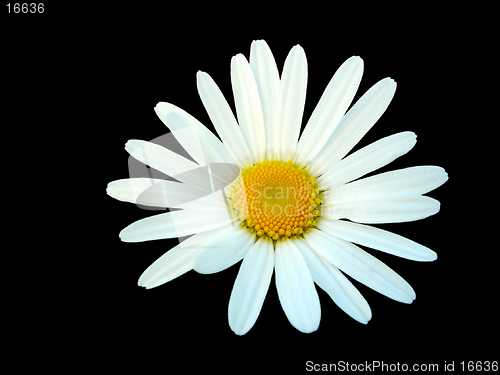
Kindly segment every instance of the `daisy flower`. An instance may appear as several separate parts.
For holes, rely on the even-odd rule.
[[[132,178],[111,182],[106,190],[110,196],[122,201],[175,209],[134,222],[120,232],[121,241],[136,242],[190,236],[159,258],[141,275],[138,285],[148,288],[157,287],[191,270],[207,274],[221,271],[242,260],[229,300],[228,317],[230,327],[238,336],[247,333],[256,322],[271,282],[273,271],[280,303],[290,323],[299,331],[309,333],[318,329],[321,314],[319,298],[314,284],[325,290],[337,305],[355,320],[365,324],[371,319],[371,310],[367,302],[345,275],[396,301],[410,304],[415,298],[415,291],[402,277],[358,245],[417,261],[432,261],[437,258],[434,251],[409,239],[367,224],[376,224],[415,221],[436,214],[440,208],[439,201],[424,195],[447,181],[447,173],[438,166],[416,166],[363,177],[410,151],[417,141],[414,132],[405,131],[381,139],[354,152],[348,154],[386,110],[395,93],[397,83],[389,78],[382,79],[373,86],[348,110],[358,88],[363,71],[363,60],[356,56],[347,59],[334,74],[301,133],[308,73],[305,52],[299,45],[293,47],[287,57],[280,77],[274,57],[265,40],[252,42],[249,61],[240,53],[231,60],[231,78],[237,119],[214,80],[205,72],[197,72],[197,88],[204,106],[221,140],[191,115],[170,103],[160,103],[154,108],[157,114],[195,162],[152,142],[129,140],[125,147],[132,157],[178,181],[169,181],[158,178]]]

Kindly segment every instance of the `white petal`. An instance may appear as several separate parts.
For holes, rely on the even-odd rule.
[[[163,189],[160,185],[164,180],[145,178],[131,178],[127,179],[116,180],[109,183],[106,190],[107,194],[120,201],[132,203],[136,203],[143,192],[149,189],[157,189],[156,193],[150,195],[151,199],[149,201],[143,200],[147,203],[143,203],[141,199],[141,204],[164,207],[165,201],[163,194]],[[155,199],[152,197],[154,196],[158,197]]]
[[[117,180],[109,183],[107,189],[107,194],[116,199],[121,201],[148,206],[157,207],[181,207],[186,203],[198,199],[211,193],[211,192],[191,185],[170,181],[146,178],[132,178],[128,179]]]
[[[176,124],[171,127],[172,132],[171,133],[194,160],[201,166],[207,165],[207,163],[202,146],[200,135],[196,126],[192,125],[188,119],[179,112],[175,111],[171,111],[165,115],[165,124]]]
[[[280,157],[282,161],[287,161],[291,159],[295,152],[300,131],[305,102],[307,81],[307,62],[304,50],[301,46],[297,45],[290,52],[285,61],[279,90],[278,103],[278,115],[277,124],[280,128],[280,137],[277,141],[281,141],[281,146]]]
[[[122,241],[127,242],[139,242],[159,239],[174,238],[179,236],[172,219],[172,212],[167,212],[167,213],[151,216],[137,221],[131,224],[122,230],[119,235]]]
[[[254,163],[256,163],[265,159],[265,149],[266,143],[264,121],[261,103],[258,90],[251,67],[244,56],[241,53],[232,58],[231,65],[231,77],[236,110],[240,127],[249,147]]]
[[[186,172],[191,171],[200,167],[199,165],[162,146],[150,142],[139,140],[129,140],[125,146],[126,151],[133,157],[139,161],[159,171],[177,179],[183,182],[185,182],[181,175]]]
[[[255,234],[239,226],[236,226],[224,235],[205,244],[203,249],[196,259],[194,267],[195,271],[204,274],[209,274],[219,272],[231,266],[241,260],[245,255],[248,250],[255,242]]]
[[[211,163],[214,162],[234,163],[234,159],[229,154],[225,146],[214,134],[195,118],[180,108],[170,103],[161,102],[156,105],[155,110],[158,116],[164,123],[168,127],[173,131],[181,129],[187,124],[184,122],[179,123],[166,118],[172,112],[178,113],[188,120],[190,125],[194,126],[199,134],[199,138],[204,152],[206,161]],[[188,152],[190,151],[179,141]]]
[[[208,166],[205,168],[198,168],[180,176],[184,180],[188,180],[197,185],[202,185],[209,190],[213,191],[217,190],[231,182],[236,178],[239,168],[223,144],[215,135],[196,119],[181,109],[169,103],[158,103],[155,110],[160,119],[171,129],[173,134],[179,142],[197,162],[201,166]]]
[[[181,247],[183,246],[178,245],[168,251],[147,268],[139,278],[138,285],[145,287],[148,289],[156,287],[165,283],[187,272],[193,268],[194,260],[202,248],[198,246]]]
[[[340,201],[326,201],[322,209],[322,216],[329,219],[348,219],[352,221],[369,224],[380,223],[389,223],[413,221],[422,219],[435,214],[440,211],[440,203],[436,200],[426,196],[389,195],[375,197],[365,196],[355,199]]]
[[[127,242],[138,242],[186,236],[195,233],[217,229],[231,224],[233,221],[225,207],[218,208],[208,207],[200,207],[196,209],[191,209],[169,212],[148,217],[137,221],[131,224],[122,230],[119,235],[122,241]]]
[[[384,230],[370,226],[345,221],[335,220],[329,220],[324,218],[317,223],[317,227],[327,233],[344,240],[365,246],[407,259],[418,261],[432,261],[438,258],[436,253],[428,248],[406,238]]]
[[[301,332],[308,333],[318,330],[321,314],[319,299],[314,284],[312,277],[302,256],[298,248],[294,245],[292,240],[277,241],[275,256],[276,285],[281,305],[287,317],[292,325]]]
[[[313,230],[307,234],[306,240],[313,249],[330,262],[344,272],[353,278],[380,293],[400,302],[411,303],[415,298],[415,292],[408,283],[395,272],[386,265],[358,247],[351,243],[335,237],[319,230]]]
[[[388,164],[397,158],[407,153],[416,144],[416,135],[412,132],[402,132],[381,139],[355,152],[336,164],[328,171],[317,179],[319,185],[330,189],[344,184],[382,167]]]
[[[299,249],[310,271],[315,283],[328,293],[331,298],[340,308],[354,319],[365,324],[372,318],[371,310],[366,300],[348,279],[340,272],[338,268],[334,266],[310,247],[305,240],[299,239],[294,242]]]
[[[228,312],[229,325],[236,334],[242,335],[248,332],[256,322],[269,287],[274,267],[274,253],[272,241],[260,238],[249,250],[245,256],[234,284],[229,303]]]
[[[139,279],[138,284],[148,289],[156,287],[165,283],[187,272],[193,268],[195,260],[206,244],[214,238],[224,235],[232,227],[225,227],[214,230],[195,234],[184,241],[167,252],[159,258],[145,270]]]
[[[258,89],[260,98],[265,126],[266,136],[266,147],[267,153],[266,157],[270,159],[278,159],[280,148],[279,142],[275,142],[279,137],[279,129],[276,124],[278,96],[280,81],[278,69],[275,60],[269,47],[265,41],[261,40],[252,42],[250,54],[250,65],[252,69]]]
[[[199,71],[197,74],[197,81],[198,91],[201,99],[213,124],[230,154],[241,168],[251,165],[252,159],[248,147],[229,105],[223,95],[219,88],[213,80],[207,73]]]
[[[227,212],[227,206],[228,202],[224,192],[220,190],[195,200],[182,204],[182,208],[188,209],[193,211],[193,213],[196,213],[196,210],[201,210],[199,214],[206,214],[205,209],[213,209],[216,211],[222,211],[225,209]]]
[[[309,164],[319,153],[342,118],[354,97],[360,83],[363,71],[363,60],[357,56],[353,56],[343,63],[332,78],[312,114],[302,134],[297,147],[295,160],[300,164]]]
[[[207,231],[197,233],[189,237],[185,237],[178,240],[183,240],[179,243],[184,247],[189,247],[194,245],[198,245],[199,247],[203,247],[205,243],[207,243],[213,240],[218,237],[225,235],[226,233],[230,231],[234,228],[234,224],[232,224],[215,229]]]
[[[435,189],[448,180],[448,176],[443,168],[435,166],[418,166],[391,171],[360,179],[330,190],[324,194],[335,198],[346,197],[354,197],[368,194],[373,195],[402,194],[406,195],[419,194],[424,194]]]
[[[396,83],[391,78],[385,78],[370,88],[354,105],[341,120],[326,143],[325,147],[320,152],[315,160],[309,165],[308,170],[315,175],[323,173],[328,170],[328,167],[342,159],[359,141],[366,133],[378,120],[387,108],[394,95],[396,88]]]

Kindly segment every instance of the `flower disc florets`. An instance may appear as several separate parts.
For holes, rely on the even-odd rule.
[[[306,229],[315,226],[320,215],[321,201],[320,189],[316,183],[316,179],[307,172],[306,168],[302,168],[290,161],[284,162],[277,160],[265,161],[246,168],[230,190],[229,204],[234,216],[238,218],[242,225],[255,232],[258,237],[266,236],[276,241],[282,237],[294,238],[302,235]]]

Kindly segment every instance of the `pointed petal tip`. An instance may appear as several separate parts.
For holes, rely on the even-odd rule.
[[[296,329],[302,333],[304,333],[309,334],[314,332],[318,330],[319,326],[318,327],[312,328],[299,328],[295,327]]]
[[[234,334],[238,336],[242,336],[246,334],[253,326],[253,325],[249,327],[246,327],[239,325],[232,321],[230,317],[228,315],[230,329],[231,329]]]
[[[309,327],[299,331],[309,334],[310,333],[312,333],[318,330],[319,328],[320,323],[320,319],[318,319],[317,322],[315,322]]]
[[[352,60],[357,60],[361,63],[364,63],[364,61],[361,57],[357,55],[355,55],[351,56],[351,57],[347,59],[347,61]]]
[[[129,233],[131,225],[134,225],[132,224],[120,231],[119,236],[120,240],[123,242],[127,243],[131,243],[144,242],[143,240],[134,238],[134,237],[129,235],[131,234]]]
[[[420,253],[420,257],[412,260],[420,262],[431,262],[437,260],[438,257],[436,252],[424,246],[425,252],[423,251]]]
[[[382,82],[383,82],[387,84],[392,84],[396,85],[396,81],[392,78],[390,77],[386,77],[379,81]]]
[[[412,287],[411,292],[410,291],[407,295],[407,298],[399,300],[401,301],[398,302],[400,302],[408,304],[412,304],[412,303],[416,298],[416,294]]]
[[[145,287],[146,282],[145,284],[146,279],[145,275],[145,271],[143,272],[142,272],[137,281],[137,285],[141,287]]]
[[[361,321],[360,322],[366,325],[372,318],[372,311],[370,307],[368,305],[368,310],[365,314],[364,319]]]
[[[297,44],[293,46],[290,52],[294,51],[295,50],[296,50],[302,53],[306,53],[305,52],[303,48],[300,44]]]
[[[124,200],[120,195],[119,188],[117,188],[117,184],[115,184],[115,182],[119,182],[123,180],[118,180],[116,181],[109,182],[106,188],[106,194],[112,198],[117,200],[120,201],[124,201]]]
[[[238,59],[242,59],[240,58],[246,59],[244,55],[241,53],[239,53],[237,54],[233,56],[232,55],[231,62],[233,62],[233,60]]]
[[[205,72],[201,70],[198,70],[196,74],[196,76],[199,80],[200,77],[208,76],[208,73]]]
[[[144,141],[139,140],[135,139],[129,139],[125,144],[125,149],[131,153],[132,152]]]
[[[126,232],[125,234],[124,232],[126,228],[124,229],[119,233],[119,237],[122,242],[124,242],[128,243],[135,242],[128,239],[127,238]]]
[[[401,132],[403,133],[408,137],[411,139],[413,139],[413,144],[412,149],[413,147],[416,143],[417,139],[417,134],[412,131],[403,131],[405,132]]]
[[[267,43],[264,39],[255,39],[257,40],[253,40],[251,44],[251,49],[254,48],[258,47],[256,46],[261,46],[269,48],[268,44]]]
[[[106,191],[107,195],[112,196],[111,193],[110,195],[111,189],[112,187],[110,186],[112,182],[110,182],[107,184]]]
[[[150,279],[151,281],[151,277],[147,277],[146,272],[147,271],[144,271],[139,278],[137,282],[137,285],[142,288],[147,289],[151,289],[156,286],[151,286]]]
[[[364,68],[364,60],[359,56],[354,55],[345,60],[342,66],[347,65],[349,65],[354,68],[363,72]]]
[[[236,330],[231,327],[231,329],[235,335],[240,336],[246,335],[245,334],[249,331],[242,331]]]
[[[138,284],[138,286],[147,290],[153,289],[154,288],[160,285],[149,284],[148,283],[146,279],[146,281],[139,279],[137,286]],[[161,285],[163,284],[159,284]]]
[[[368,323],[371,319],[371,314],[369,317],[365,317],[357,319],[354,319],[357,321],[362,324],[367,325]]]

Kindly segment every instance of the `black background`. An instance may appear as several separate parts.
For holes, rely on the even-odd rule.
[[[498,323],[496,310],[495,245],[486,241],[489,231],[478,226],[489,219],[479,211],[493,208],[484,201],[487,190],[478,188],[484,176],[478,166],[483,150],[476,148],[475,133],[485,134],[478,123],[468,117],[477,111],[472,102],[484,93],[479,87],[487,75],[473,57],[481,52],[479,29],[472,36],[468,27],[448,11],[417,12],[413,9],[393,9],[392,13],[309,5],[273,10],[269,3],[237,8],[193,5],[179,11],[168,4],[151,8],[137,4],[119,8],[85,5],[67,9],[52,5],[34,22],[11,18],[3,27],[4,112],[8,114],[5,173],[17,183],[9,185],[14,205],[12,227],[22,244],[15,253],[8,272],[14,272],[15,287],[9,291],[16,302],[11,304],[12,321],[19,329],[14,348],[27,347],[40,354],[51,340],[50,355],[41,355],[42,365],[63,366],[62,357],[69,358],[74,368],[156,371],[175,374],[178,364],[186,371],[232,370],[257,370],[305,372],[306,362],[323,363],[378,361],[393,363],[447,363],[473,360],[494,360]],[[411,130],[419,137],[414,149],[380,171],[423,165],[438,165],[446,168],[451,180],[428,195],[441,201],[441,213],[422,221],[379,226],[428,246],[439,254],[436,262],[427,263],[412,262],[375,251],[369,251],[405,278],[414,288],[418,297],[410,306],[395,302],[354,281],[371,306],[373,317],[367,326],[356,322],[340,310],[322,290],[318,290],[323,314],[318,332],[303,335],[292,327],[281,309],[273,280],[256,325],[243,337],[235,336],[227,322],[227,305],[239,265],[214,275],[201,275],[192,271],[158,288],[146,290],[137,286],[137,279],[148,266],[177,242],[166,240],[132,244],[121,242],[117,234],[129,223],[154,213],[110,198],[105,192],[107,182],[128,177],[127,154],[123,146],[128,139],[153,139],[168,131],[152,110],[160,100],[176,104],[212,128],[196,89],[196,71],[201,70],[212,75],[233,108],[229,70],[231,56],[241,52],[248,58],[253,39],[266,39],[281,70],[288,51],[297,43],[305,49],[309,70],[305,116],[307,120],[334,72],[350,55],[361,55],[366,67],[356,99],[383,77],[393,77],[399,86],[388,110],[355,149],[396,132]]]

